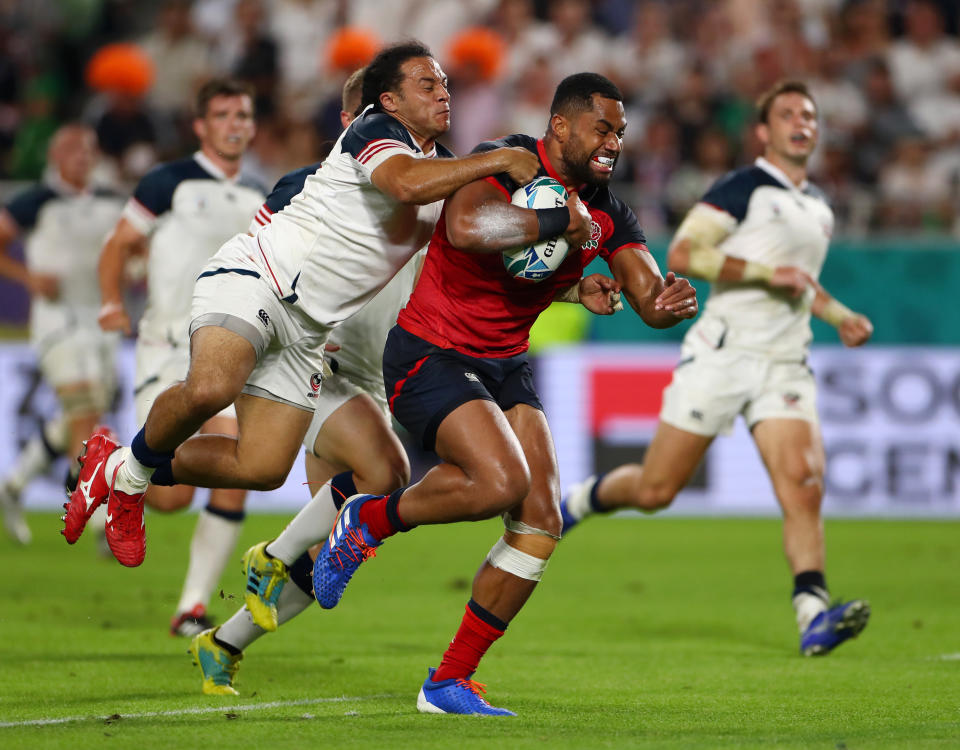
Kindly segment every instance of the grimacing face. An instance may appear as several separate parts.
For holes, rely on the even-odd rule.
[[[221,157],[230,160],[237,160],[242,156],[255,134],[255,124],[253,112],[253,103],[248,95],[216,95],[209,101],[205,115],[195,120],[195,128],[201,143],[210,147]]]
[[[393,92],[393,100],[396,110],[394,114],[415,133],[426,139],[436,138],[449,130],[450,124],[450,97],[447,87],[447,77],[435,59],[431,57],[418,57],[407,60],[400,68],[404,75],[397,92]]]
[[[799,164],[805,164],[817,145],[819,131],[815,105],[808,97],[798,92],[787,92],[777,96],[771,104],[766,123],[761,123],[758,127],[758,135],[765,148],[787,160]]]
[[[568,118],[569,128],[568,136],[562,146],[562,154],[567,173],[575,183],[608,184],[622,149],[622,140],[626,126],[623,103],[594,93],[592,108]]]

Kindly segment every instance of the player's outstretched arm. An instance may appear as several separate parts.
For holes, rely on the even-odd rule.
[[[724,212],[700,202],[688,213],[672,240],[668,255],[668,267],[673,271],[709,281],[720,281],[732,283],[759,283],[791,297],[798,297],[804,294],[809,285],[809,277],[803,270],[792,266],[781,266],[775,267],[727,255],[718,249],[718,245],[736,228],[735,220]]]
[[[418,159],[404,154],[398,154],[386,160],[371,173],[371,181],[381,191],[406,204],[424,205],[447,198],[458,189],[472,182],[495,174],[506,173],[521,186],[530,182],[539,170],[539,158],[527,149],[516,147],[503,147],[459,158]]]
[[[654,328],[669,328],[685,319],[694,317],[699,310],[695,290],[688,280],[678,277],[671,271],[663,279],[655,261],[645,249],[637,247],[625,247],[614,255],[611,264],[614,275],[630,305],[647,324]]]
[[[101,307],[98,317],[99,326],[106,331],[119,330],[127,334],[131,334],[131,323],[123,301],[123,283],[124,267],[128,258],[145,240],[145,236],[125,218],[121,217],[102,248],[98,265],[98,275],[101,294]]]
[[[870,320],[864,315],[852,311],[833,297],[817,282],[811,279],[811,284],[816,291],[811,306],[811,313],[816,317],[828,323],[837,329],[842,342],[849,347],[860,346],[868,341],[873,332],[873,326]]]

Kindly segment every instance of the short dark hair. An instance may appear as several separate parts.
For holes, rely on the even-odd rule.
[[[780,80],[760,95],[757,100],[756,107],[758,123],[768,124],[770,110],[775,99],[780,95],[792,93],[799,93],[811,101],[816,109],[816,103],[806,83],[795,79]]]
[[[252,102],[256,99],[253,87],[247,82],[231,78],[214,78],[205,83],[197,93],[195,101],[195,117],[202,118],[206,115],[209,102],[217,96],[249,96]]]
[[[593,104],[592,96],[596,94],[602,97],[622,102],[623,97],[620,91],[614,83],[600,74],[585,72],[569,76],[561,81],[557,88],[551,105],[550,114],[566,114],[586,111],[592,108]]]
[[[356,116],[360,114],[364,105],[362,103],[362,89],[365,71],[365,68],[359,68],[352,73],[345,82],[343,87],[341,100],[342,110]],[[359,102],[352,107],[350,106],[354,101]]]
[[[379,52],[376,56],[366,67],[363,78],[361,109],[373,103],[375,109],[380,110],[380,97],[382,93],[398,90],[403,77],[401,67],[408,60],[419,57],[434,57],[428,47],[416,40],[410,40],[389,46]]]

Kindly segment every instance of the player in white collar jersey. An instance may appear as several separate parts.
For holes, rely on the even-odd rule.
[[[537,157],[522,149],[502,148],[456,160],[435,142],[450,126],[450,101],[444,73],[427,48],[412,41],[384,49],[366,68],[362,99],[367,108],[342,135],[321,169],[308,177],[301,192],[254,237],[242,233],[226,243],[198,277],[192,309],[190,370],[185,382],[170,387],[158,397],[130,449],[117,450],[117,443],[101,438],[87,444],[79,485],[70,502],[77,525],[82,524],[90,509],[108,499],[108,515],[117,520],[107,529],[107,541],[122,564],[138,566],[146,555],[141,500],[148,483],[274,489],[285,480],[310,421],[323,376],[323,346],[330,331],[374,296],[430,237],[443,199],[465,183],[504,171],[526,184],[537,172]],[[240,436],[191,436],[206,419],[236,400]]]
[[[112,399],[115,388],[114,353],[117,336],[101,332],[96,323],[99,304],[96,275],[97,260],[103,239],[117,220],[123,205],[119,196],[90,184],[90,176],[96,162],[97,144],[94,130],[80,123],[61,126],[50,142],[46,179],[14,197],[0,212],[0,275],[21,284],[31,295],[30,338],[45,380],[56,391],[62,413],[46,423],[16,459],[13,469],[0,485],[0,503],[8,532],[21,543],[29,543],[31,535],[20,508],[19,494],[33,478],[47,471],[58,455],[75,455]],[[25,263],[7,255],[7,246],[22,234],[25,244]]]
[[[833,227],[833,215],[821,192],[807,181],[806,163],[817,143],[818,127],[815,103],[803,82],[789,81],[778,84],[759,99],[757,135],[765,150],[755,164],[735,171],[720,179],[687,215],[670,245],[669,268],[713,282],[704,312],[684,338],[681,360],[664,395],[659,426],[642,464],[628,464],[574,487],[561,504],[565,531],[593,512],[632,506],[648,512],[666,508],[689,480],[716,434],[729,431],[738,414],[744,417],[765,464],[783,512],[784,550],[794,579],[793,598],[803,655],[824,654],[865,628],[870,609],[864,600],[854,600],[831,607],[824,574],[825,550],[821,512],[825,460],[815,404],[815,381],[806,364],[811,313],[835,326],[845,346],[860,346],[873,334],[871,322],[831,297],[817,282]]]
[[[100,276],[103,305],[99,319],[105,330],[130,330],[130,321],[123,305],[123,261],[145,244],[147,248],[148,289],[147,305],[137,333],[134,393],[138,420],[144,420],[158,395],[171,385],[186,378],[190,363],[188,334],[194,281],[225,240],[247,227],[250,217],[263,201],[264,191],[241,174],[242,158],[255,132],[252,92],[247,84],[229,79],[214,79],[199,89],[193,126],[201,148],[192,156],[158,165],[141,179],[101,253]],[[212,490],[207,506],[201,510],[190,547],[190,558],[182,591],[171,625],[171,634],[192,636],[209,626],[205,609],[236,543],[244,518],[245,491],[220,488]],[[172,487],[153,486],[145,499],[156,510],[171,511],[190,505],[195,487],[182,484]],[[237,418],[231,403],[198,426],[201,434],[237,434]]]

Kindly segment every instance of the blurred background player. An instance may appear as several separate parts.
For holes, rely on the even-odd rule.
[[[146,553],[142,499],[149,483],[275,489],[284,482],[311,420],[322,382],[323,348],[330,331],[370,300],[423,245],[434,228],[443,198],[474,179],[506,170],[524,183],[536,172],[536,158],[526,150],[506,148],[456,159],[436,140],[450,125],[450,106],[445,74],[427,48],[414,41],[387,47],[366,67],[362,100],[371,106],[345,131],[321,169],[307,177],[303,190],[256,235],[238,234],[221,248],[197,279],[192,310],[189,371],[185,382],[174,384],[159,395],[129,449],[103,437],[87,444],[77,490],[71,497],[74,525],[82,527],[90,508],[108,502],[107,541],[118,560],[127,567],[141,565]],[[240,426],[238,437],[193,434],[209,417],[236,400]]]
[[[665,329],[698,312],[694,290],[686,280],[662,276],[646,250],[645,237],[633,213],[607,187],[619,154],[626,124],[620,91],[605,77],[587,72],[566,78],[556,90],[546,135],[540,140],[520,134],[479,145],[474,153],[505,147],[523,148],[537,155],[541,175],[555,178],[572,191],[564,207],[532,210],[512,205],[509,198],[520,185],[506,173],[472,182],[447,199],[415,290],[388,337],[382,362],[390,409],[402,425],[443,460],[418,483],[385,496],[356,495],[341,508],[334,529],[314,565],[314,593],[323,608],[336,606],[356,568],[389,536],[416,526],[503,516],[506,529],[477,572],[461,626],[436,669],[430,668],[416,702],[420,712],[506,716],[514,712],[489,705],[472,677],[484,653],[502,634],[539,583],[561,531],[558,472],[552,438],[536,391],[526,353],[530,326],[555,297],[573,288],[587,301],[581,278],[584,267],[597,256],[605,259],[634,310],[651,326]],[[555,273],[536,284],[513,277],[504,267],[501,252],[562,235],[572,248]],[[607,290],[597,287],[595,312],[613,313]],[[573,189],[583,189],[583,202]]]
[[[229,237],[244,230],[263,199],[264,191],[241,174],[241,160],[255,132],[252,90],[247,84],[228,79],[215,79],[202,86],[197,95],[193,127],[201,148],[190,157],[159,165],[141,179],[103,249],[100,262],[102,302],[99,321],[104,330],[130,332],[131,322],[123,303],[123,270],[126,259],[145,244],[149,244],[147,306],[138,328],[134,393],[138,420],[144,420],[158,394],[172,384],[185,379],[189,365],[189,326],[193,284],[210,258]],[[230,489],[212,489],[207,506],[200,512],[191,544],[187,574],[171,626],[172,634],[191,636],[210,626],[205,607],[233,550],[244,515],[245,491]],[[194,492],[192,485],[153,486],[145,499],[156,510],[170,511],[190,506]],[[231,404],[203,423],[200,433],[237,434],[236,412]]]
[[[671,244],[668,263],[673,270],[713,282],[705,312],[685,336],[681,359],[664,394],[659,426],[641,464],[628,464],[574,487],[562,504],[565,531],[593,512],[630,507],[652,512],[667,507],[693,474],[716,434],[729,431],[737,415],[743,415],[769,474],[783,513],[783,547],[794,579],[793,599],[803,655],[823,654],[864,629],[870,613],[868,602],[856,599],[831,607],[825,576],[825,545],[821,514],[825,459],[815,404],[815,382],[806,360],[811,335],[810,313],[836,327],[845,346],[860,346],[872,335],[871,321],[840,304],[817,283],[833,227],[833,215],[821,192],[807,181],[806,164],[818,141],[817,109],[805,83],[785,80],[759,98],[756,134],[765,149],[754,165],[736,170],[719,180],[688,213]]]
[[[38,434],[28,441],[11,472],[0,485],[0,499],[6,528],[13,538],[26,545],[32,536],[20,510],[20,493],[31,479],[46,472],[59,455],[76,455],[112,400],[116,387],[115,354],[117,335],[102,332],[96,324],[99,305],[96,268],[102,241],[119,217],[123,201],[111,192],[91,185],[91,174],[97,159],[96,135],[90,127],[70,123],[58,129],[50,142],[45,180],[15,197],[0,213],[0,275],[20,283],[31,295],[30,337],[44,379],[56,391],[61,413],[44,424]],[[25,233],[25,264],[8,255],[9,244]],[[69,470],[74,481],[80,466],[73,461]]]

